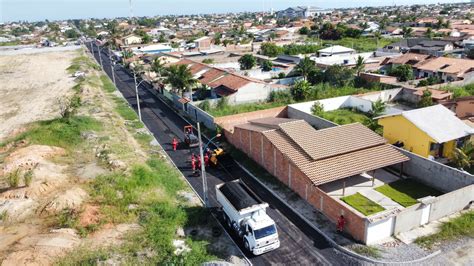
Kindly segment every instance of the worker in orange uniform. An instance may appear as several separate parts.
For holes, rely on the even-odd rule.
[[[343,233],[345,223],[345,219],[343,215],[340,215],[339,219],[338,217],[337,226],[337,232],[341,233],[342,231]]]
[[[177,150],[178,142],[175,136],[172,141],[173,150],[176,151]]]
[[[195,173],[196,169],[196,159],[194,154],[193,152],[191,159],[191,164],[193,173]]]
[[[201,158],[199,154],[197,157],[197,168],[200,172],[201,170]]]
[[[210,166],[209,165],[209,157],[207,153],[204,155],[205,168],[206,167]]]

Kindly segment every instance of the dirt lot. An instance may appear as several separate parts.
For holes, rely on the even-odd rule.
[[[55,99],[71,93],[71,88],[74,84],[73,78],[67,73],[66,69],[71,64],[71,60],[77,55],[77,51],[68,51],[64,52],[57,52],[0,56],[0,99],[0,141],[13,131],[19,128],[24,124],[39,120],[51,119],[58,115],[58,110],[55,104]]]

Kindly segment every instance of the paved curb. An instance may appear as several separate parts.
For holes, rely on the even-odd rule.
[[[382,261],[374,259],[358,254],[353,251],[338,244],[330,237],[318,228],[310,221],[298,212],[294,211],[297,215],[315,230],[325,237],[332,246],[338,250],[348,255],[367,262],[372,263],[379,265],[390,265],[413,264],[418,263],[434,257],[440,254],[441,250],[432,253],[422,258],[416,259],[417,260],[398,262]],[[238,161],[234,160],[236,164],[240,167],[250,176],[256,181],[264,187],[274,196],[280,201],[288,207],[288,208],[293,209],[289,204],[269,188],[242,165]]]

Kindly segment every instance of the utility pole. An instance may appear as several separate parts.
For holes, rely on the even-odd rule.
[[[130,12],[130,19],[129,17],[130,21],[132,21],[133,15],[133,11],[132,0],[129,0]]]
[[[109,60],[111,68],[112,77],[114,85],[116,86],[116,83],[114,71],[114,66],[115,62],[112,61],[112,55],[111,57],[110,47],[109,49]]]
[[[94,54],[93,45],[93,41],[90,42],[91,46],[91,50],[92,56]]]
[[[134,75],[134,79],[136,95],[137,106],[139,117],[139,119],[142,123],[142,119],[140,106],[140,102],[139,98],[138,89],[139,84],[137,84],[136,74],[135,70],[133,73]]]
[[[206,208],[210,207],[209,205],[208,194],[207,179],[206,174],[204,157],[203,150],[201,135],[200,124],[198,121],[197,125],[199,142],[200,155],[201,165],[201,173],[203,185],[203,192],[204,204]]]

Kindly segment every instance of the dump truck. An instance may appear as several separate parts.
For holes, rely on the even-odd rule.
[[[269,207],[268,203],[263,202],[254,195],[250,190],[240,179],[217,185],[216,192],[217,201],[222,209],[223,219],[230,228],[235,231],[242,240],[246,249],[255,255],[259,255],[270,251],[276,249],[280,246],[276,224],[266,213],[266,208]]]

